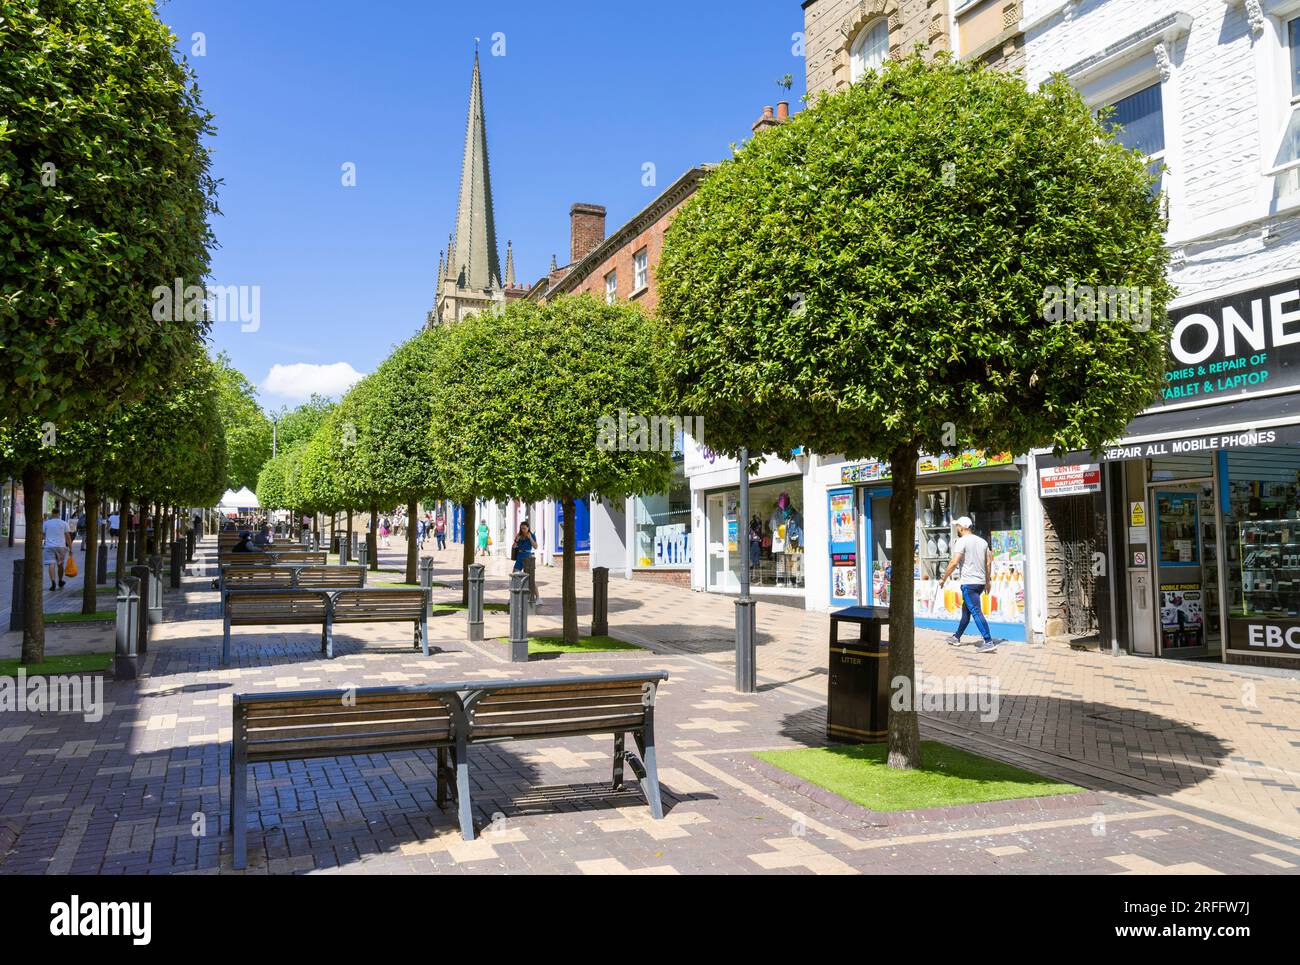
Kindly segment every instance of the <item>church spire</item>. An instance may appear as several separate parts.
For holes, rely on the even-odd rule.
[[[508,240],[507,245],[506,262],[504,284],[505,288],[513,288],[516,283],[511,240]]]
[[[460,287],[476,290],[500,289],[501,278],[495,228],[479,58],[476,48],[472,75],[455,232],[454,259],[449,259],[449,276],[457,278]]]

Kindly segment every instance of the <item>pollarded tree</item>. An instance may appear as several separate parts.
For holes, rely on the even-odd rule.
[[[162,386],[209,326],[200,311],[160,320],[153,316],[155,288],[199,283],[208,270],[209,216],[215,209],[215,188],[203,139],[211,128],[190,69],[174,56],[172,32],[159,20],[151,0],[0,0],[0,293],[0,419],[17,423],[29,418],[64,426],[78,418],[91,418],[120,399]]]
[[[445,493],[471,507],[465,521],[466,545],[471,546],[473,497],[559,500],[564,510],[563,617],[565,641],[577,642],[574,509],[576,500],[594,495],[615,498],[665,488],[671,471],[671,443],[659,452],[637,443],[622,446],[602,433],[601,416],[616,418],[621,410],[650,417],[664,415],[663,346],[658,327],[634,306],[608,304],[589,296],[559,298],[543,306],[528,301],[511,303],[500,315],[477,315],[451,326],[434,372],[431,439],[437,477]]]
[[[261,467],[270,459],[272,446],[272,425],[257,401],[254,386],[243,373],[232,367],[229,357],[223,351],[215,359],[220,408],[225,435],[228,461],[226,488],[256,487]]]
[[[669,228],[659,272],[660,308],[673,330],[673,380],[680,406],[704,417],[708,443],[714,450],[789,453],[797,445],[852,458],[885,458],[893,468],[890,676],[914,692],[913,580],[917,455],[965,446],[1021,453],[1035,447],[1092,448],[1114,438],[1154,397],[1164,365],[1165,250],[1161,215],[1142,156],[1119,145],[1062,77],[1030,92],[1019,77],[945,59],[929,65],[914,57],[872,73],[842,93],[822,97],[790,122],[758,135],[711,175]],[[1149,326],[1099,304],[1064,313],[1049,297],[1070,282],[1143,294]],[[889,763],[897,768],[920,765],[917,717],[911,708],[891,715]]]
[[[381,403],[378,398],[378,384],[373,374],[357,382],[338,404],[332,451],[334,477],[341,501],[339,508],[347,511],[347,534],[351,540],[354,511],[365,510],[369,511],[369,525],[366,537],[369,568],[378,571],[378,526],[380,506],[388,506],[398,498],[393,482],[385,478],[378,468],[378,452],[382,443],[373,424]]]
[[[359,437],[366,439],[356,463],[368,479],[369,489],[389,495],[385,502],[405,503],[408,518],[406,582],[413,583],[418,579],[415,530],[419,499],[438,493],[437,469],[428,434],[433,417],[434,393],[434,370],[447,333],[445,329],[424,330],[400,346],[365,381],[367,389],[357,413]]]

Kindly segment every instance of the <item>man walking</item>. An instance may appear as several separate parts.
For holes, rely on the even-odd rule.
[[[64,568],[72,542],[71,530],[67,523],[51,509],[42,525],[44,560],[48,569],[51,591],[65,586]]]
[[[952,544],[952,555],[943,577],[945,584],[954,571],[959,569],[959,584],[963,603],[961,619],[954,635],[945,641],[954,646],[959,645],[972,617],[984,640],[976,649],[977,654],[995,651],[998,644],[992,640],[988,624],[981,607],[981,597],[987,584],[992,561],[989,543],[972,531],[973,521],[966,515],[955,520],[960,535]]]
[[[434,532],[436,539],[437,549],[441,551],[446,549],[446,517],[440,509],[434,521]]]

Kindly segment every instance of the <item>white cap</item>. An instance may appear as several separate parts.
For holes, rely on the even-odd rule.
[[[970,528],[973,526],[973,522],[971,518],[967,516],[961,516],[955,520],[955,525],[960,528]]]

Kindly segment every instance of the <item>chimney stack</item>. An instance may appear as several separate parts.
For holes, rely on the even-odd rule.
[[[774,116],[772,106],[765,106],[762,115],[752,126],[753,133],[757,134],[768,128],[776,126],[779,122]]]
[[[571,208],[571,263],[576,264],[599,246],[605,239],[606,208],[602,205],[583,203],[575,203]]]
[[[789,101],[782,101],[777,103],[777,109],[776,118],[778,122],[786,122],[789,118]]]

